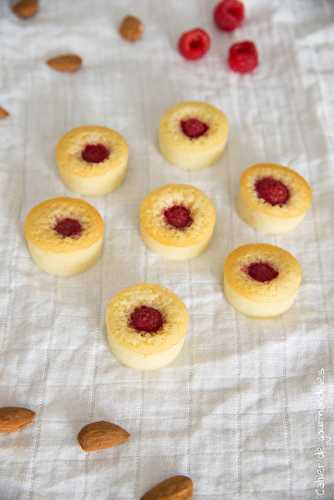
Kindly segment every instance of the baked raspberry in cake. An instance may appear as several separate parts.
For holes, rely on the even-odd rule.
[[[71,276],[82,272],[94,265],[101,253],[103,245],[104,223],[100,215],[94,207],[83,200],[62,197],[47,200],[32,208],[25,219],[24,232],[29,250],[34,261],[42,270],[50,274],[60,276]]]
[[[155,284],[138,284],[125,289],[114,296],[107,306],[106,317],[107,334],[111,349],[116,358],[126,366],[140,370],[151,370],[158,369],[172,362],[182,349],[187,331],[189,319],[189,315],[183,302],[170,290]]]
[[[190,185],[182,184],[168,184],[154,190],[147,195],[140,206],[140,228],[142,237],[145,243],[150,249],[168,259],[179,260],[189,259],[200,255],[207,247],[214,231],[216,219],[216,210],[210,199],[200,190]]]
[[[169,162],[175,165],[188,170],[195,170],[207,167],[217,161],[222,154],[227,140],[228,132],[228,122],[224,113],[215,107],[205,102],[188,101],[179,103],[168,110],[163,116],[160,123],[159,140],[161,153]]]
[[[301,283],[302,275],[301,267],[295,257],[285,250],[279,247],[267,244],[248,244],[240,247],[231,252],[225,261],[224,268],[224,289],[225,297],[232,306],[240,312],[248,316],[263,318],[277,316],[288,310],[293,303]]]
[[[70,190],[84,195],[93,196],[102,196],[116,189],[123,181],[126,175],[128,163],[128,146],[124,138],[117,132],[109,128],[98,126],[83,126],[73,129],[66,133],[60,140],[56,149],[56,157],[59,174],[65,184]]]
[[[286,232],[295,228],[303,219],[311,204],[312,198],[312,192],[310,187],[304,178],[291,169],[280,165],[272,164],[257,164],[246,169],[243,173],[240,180],[240,191],[237,206],[238,211],[242,219],[247,223],[256,229],[265,233],[277,234]]]

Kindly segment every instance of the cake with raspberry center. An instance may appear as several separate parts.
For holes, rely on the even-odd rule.
[[[224,268],[224,289],[225,297],[232,306],[240,312],[248,316],[265,318],[280,315],[289,309],[294,301],[301,283],[302,275],[301,267],[295,257],[285,250],[277,246],[266,244],[249,244],[240,247],[231,252],[225,261]]]
[[[106,316],[107,333],[112,352],[119,361],[126,366],[140,370],[151,370],[158,369],[172,362],[182,349],[187,331],[189,320],[189,315],[183,302],[170,290],[155,284],[138,284],[121,291],[112,298],[107,307]]]
[[[224,113],[217,108],[205,102],[187,101],[178,104],[170,108],[163,116],[160,123],[159,138],[160,150],[164,157],[171,163],[182,168],[189,170],[195,170],[207,167],[217,161],[221,157],[227,140],[228,132],[228,122]]]
[[[128,146],[124,138],[117,132],[107,127],[95,126],[82,126],[71,130],[64,135],[60,140],[56,149],[56,157],[59,174],[65,184],[70,190],[84,195],[93,196],[101,196],[111,192],[121,184],[126,176],[128,164]]]
[[[142,237],[148,248],[166,258],[174,260],[186,260],[200,255],[207,247],[213,234],[216,220],[216,210],[210,199],[200,190],[190,185],[182,184],[168,184],[154,190],[146,196],[141,205],[140,212],[140,228]]]
[[[104,224],[102,218],[94,207],[83,200],[61,197],[47,200],[34,207],[27,215],[24,225],[24,232],[29,250],[34,261],[42,270],[57,276],[71,276],[82,272],[93,266],[101,254],[103,245]]]
[[[246,169],[243,173],[240,180],[240,188],[237,206],[240,217],[247,223],[256,229],[265,233],[272,234],[284,233],[293,229],[302,221],[311,204],[312,198],[312,192],[310,186],[302,176],[290,168],[274,164],[257,164]]]

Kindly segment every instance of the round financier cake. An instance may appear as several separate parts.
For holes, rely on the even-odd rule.
[[[149,193],[142,202],[140,210],[140,226],[142,238],[148,247],[164,257],[174,260],[186,260],[200,255],[207,247],[214,231],[216,219],[216,210],[210,199],[200,190],[190,185],[178,184],[169,184],[158,188]]]
[[[217,161],[222,154],[227,140],[228,132],[228,122],[224,113],[215,107],[207,103],[203,102],[190,101],[188,102],[182,102],[169,109],[163,116],[160,123],[159,140],[161,153],[169,162],[175,165],[188,170],[195,170],[207,167]]]
[[[265,318],[280,315],[290,308],[293,303],[301,283],[302,275],[301,267],[297,260],[288,252],[276,246],[265,244],[249,244],[240,247],[231,252],[225,261],[224,268],[224,291],[226,299],[240,312],[248,316]]]
[[[258,230],[267,233],[276,234],[286,232],[296,227],[298,223],[302,221],[311,204],[312,198],[312,192],[310,187],[304,178],[289,168],[274,164],[257,164],[246,169],[243,173],[240,180],[240,191],[237,206],[238,211],[242,219],[247,223]]]
[[[126,366],[140,370],[152,370],[161,368],[174,360],[181,350],[184,343],[189,321],[189,315],[183,302],[171,291],[156,284],[139,284],[125,289],[118,293],[108,304],[106,314],[106,321],[108,338],[113,353],[118,360]]]
[[[123,181],[126,175],[128,163],[128,146],[124,138],[117,132],[109,128],[98,126],[82,126],[71,130],[64,135],[60,140],[56,149],[56,159],[60,176],[65,184],[70,190],[84,195],[93,196],[100,196],[109,193],[117,188]]]
[[[86,201],[78,199],[60,197],[47,200],[32,208],[26,218],[24,225],[25,237],[32,257],[36,264],[44,271],[57,276],[69,276],[77,274],[86,270],[95,264],[101,253],[103,245],[104,223],[98,211]]]

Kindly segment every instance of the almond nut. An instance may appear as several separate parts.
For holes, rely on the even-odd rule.
[[[28,19],[35,15],[38,12],[39,8],[39,4],[38,0],[21,0],[17,2],[12,6],[12,10],[19,18],[24,19]]]
[[[98,421],[87,425],[82,428],[78,435],[78,440],[81,447],[84,451],[89,452],[113,447],[126,442],[130,435],[126,430],[115,424],[104,421]]]
[[[9,114],[7,110],[0,106],[0,119],[7,118],[5,117],[9,116]]]
[[[0,432],[15,432],[23,428],[32,422],[35,416],[35,412],[25,408],[15,407],[4,407],[0,409]]]
[[[124,39],[131,42],[135,42],[143,37],[144,30],[144,26],[142,22],[137,18],[133,16],[126,16],[123,20],[119,28],[119,32]]]
[[[82,65],[82,61],[81,57],[75,54],[64,54],[48,59],[47,64],[53,69],[60,72],[67,72],[72,73],[78,71]]]
[[[193,484],[191,479],[186,476],[178,475],[169,478],[161,482],[151,489],[146,493],[142,496],[140,500],[191,500],[193,491]]]

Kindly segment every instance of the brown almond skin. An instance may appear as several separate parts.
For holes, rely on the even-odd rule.
[[[81,57],[75,54],[63,54],[49,59],[47,62],[48,66],[57,71],[62,72],[69,73],[73,73],[79,70],[82,65],[82,61]]]
[[[3,119],[7,117],[8,115],[9,117],[9,112],[4,108],[0,106],[0,119]]]
[[[130,435],[128,432],[119,426],[110,422],[104,421],[97,421],[99,422],[94,422],[87,425],[82,428],[78,435],[78,440],[82,449],[87,452],[91,452],[113,447],[124,443],[129,439]]]
[[[35,412],[25,408],[17,407],[4,407],[0,409],[0,432],[15,432],[22,429],[26,426],[32,422],[35,416]]]
[[[126,16],[120,25],[119,30],[120,35],[126,40],[130,42],[135,42],[143,37],[144,30],[144,26],[142,22],[137,18],[133,16]]]
[[[38,12],[39,8],[39,4],[38,0],[21,0],[17,2],[12,6],[12,10],[19,18],[24,19],[28,19],[34,16]]]
[[[146,493],[142,496],[140,500],[191,500],[193,491],[193,484],[191,479],[187,476],[177,475],[178,476],[173,476],[161,482],[151,489]]]

